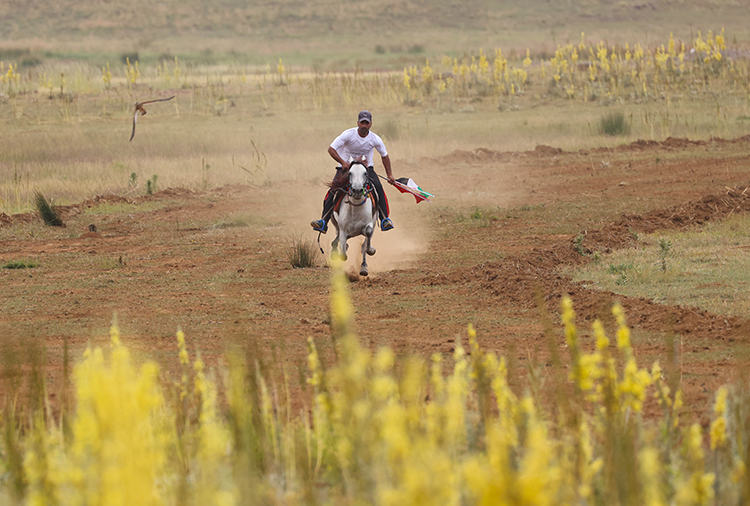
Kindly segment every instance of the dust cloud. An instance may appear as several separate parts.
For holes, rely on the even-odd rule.
[[[417,205],[413,196],[402,194],[387,185],[385,189],[389,200],[394,229],[382,233],[378,227],[373,236],[372,244],[377,250],[374,256],[368,256],[367,262],[371,274],[396,269],[411,268],[426,251],[429,238],[426,226],[430,203],[424,202]],[[280,200],[289,203],[279,207],[275,219],[278,221],[273,228],[280,240],[290,241],[294,238],[317,240],[317,233],[310,228],[309,222],[320,217],[327,188],[322,179],[320,181],[276,183],[271,191],[276,194]],[[347,269],[359,271],[361,261],[360,250],[362,238],[356,237],[349,240]],[[329,232],[320,237],[320,244],[325,252],[327,262],[335,232],[333,226],[329,224]]]

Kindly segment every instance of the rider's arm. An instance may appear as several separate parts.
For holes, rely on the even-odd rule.
[[[395,182],[394,175],[393,177],[391,166],[390,159],[388,155],[381,157],[381,159],[386,172],[389,183],[393,185]]]
[[[349,166],[349,164],[347,161],[343,160],[336,150],[331,146],[329,146],[328,151],[329,155],[338,163],[339,163],[344,171],[348,170]]]

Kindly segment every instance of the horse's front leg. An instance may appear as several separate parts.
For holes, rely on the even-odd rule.
[[[348,243],[347,245],[348,238],[346,234],[343,229],[339,231],[339,234],[336,240],[338,243],[339,258],[344,261],[348,260],[347,259],[347,255]]]
[[[369,272],[367,262],[367,255],[374,255],[375,249],[371,247],[371,239],[373,234],[374,228],[372,225],[368,225],[365,230],[365,239],[362,244],[361,250],[362,256],[362,262],[360,270],[360,276],[368,276]]]
[[[366,253],[371,256],[375,255],[376,249],[371,246],[371,239],[374,232],[377,215],[377,211],[374,212],[371,224],[366,227],[366,231],[367,241],[366,240],[367,248]]]

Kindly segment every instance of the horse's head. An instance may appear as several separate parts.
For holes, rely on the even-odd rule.
[[[363,163],[359,162],[353,162],[349,169],[349,195],[354,198],[364,198],[371,189],[367,175],[367,169]]]

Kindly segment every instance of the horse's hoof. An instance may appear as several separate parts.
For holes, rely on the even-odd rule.
[[[372,247],[371,247],[367,249],[366,252],[368,255],[372,256],[376,254],[376,249]]]
[[[364,277],[368,276],[368,269],[363,267],[360,271],[360,276],[364,276]]]

